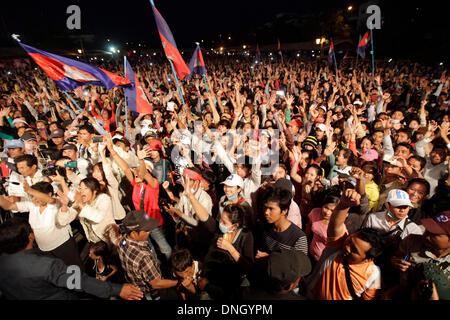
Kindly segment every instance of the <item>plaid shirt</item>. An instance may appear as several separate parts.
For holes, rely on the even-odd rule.
[[[125,272],[127,280],[140,288],[144,295],[149,294],[152,296],[156,296],[158,294],[157,290],[152,289],[150,282],[158,278],[162,278],[158,261],[150,249],[146,241],[135,241],[128,238],[122,238],[120,242],[118,253],[121,261],[122,267]]]

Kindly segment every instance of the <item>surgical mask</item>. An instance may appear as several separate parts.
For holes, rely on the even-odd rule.
[[[229,230],[228,227],[225,226],[219,222],[219,227],[220,231],[224,234],[230,233],[233,232]]]
[[[392,219],[396,221],[400,220],[400,218],[398,218],[388,210],[387,215]]]
[[[235,200],[237,198],[237,194],[233,196],[230,197],[228,195],[227,198],[229,201]]]

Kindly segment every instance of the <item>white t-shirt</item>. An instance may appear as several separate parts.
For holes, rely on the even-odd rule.
[[[34,233],[36,242],[40,250],[45,251],[51,251],[58,247],[69,239],[71,235],[71,229],[70,225],[62,227],[57,226],[55,219],[58,209],[55,205],[49,204],[47,206],[41,214],[40,209],[30,201],[23,201],[21,202],[17,202],[16,204],[20,212],[29,212],[29,222]]]

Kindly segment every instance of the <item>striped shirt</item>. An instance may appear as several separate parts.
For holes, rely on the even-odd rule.
[[[307,239],[305,233],[295,224],[291,223],[291,225],[284,231],[280,232],[276,232],[271,225],[267,225],[264,227],[263,238],[263,251],[268,252],[280,248],[291,250],[295,250],[300,251],[306,255],[308,255],[308,248]]]
[[[139,287],[144,295],[150,294],[154,297],[158,294],[157,290],[152,289],[150,282],[155,279],[162,278],[158,261],[148,245],[147,241],[135,241],[128,238],[123,238],[120,242],[118,253],[121,261],[122,267],[125,272],[127,281]]]

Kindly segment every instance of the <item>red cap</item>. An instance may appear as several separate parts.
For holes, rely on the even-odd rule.
[[[149,146],[150,150],[154,151],[158,151],[162,149],[162,145],[160,141],[158,140],[152,140],[151,142],[150,140]]]
[[[300,128],[302,127],[302,125],[301,121],[299,121],[298,119],[294,119],[287,123],[288,126],[296,126]]]

